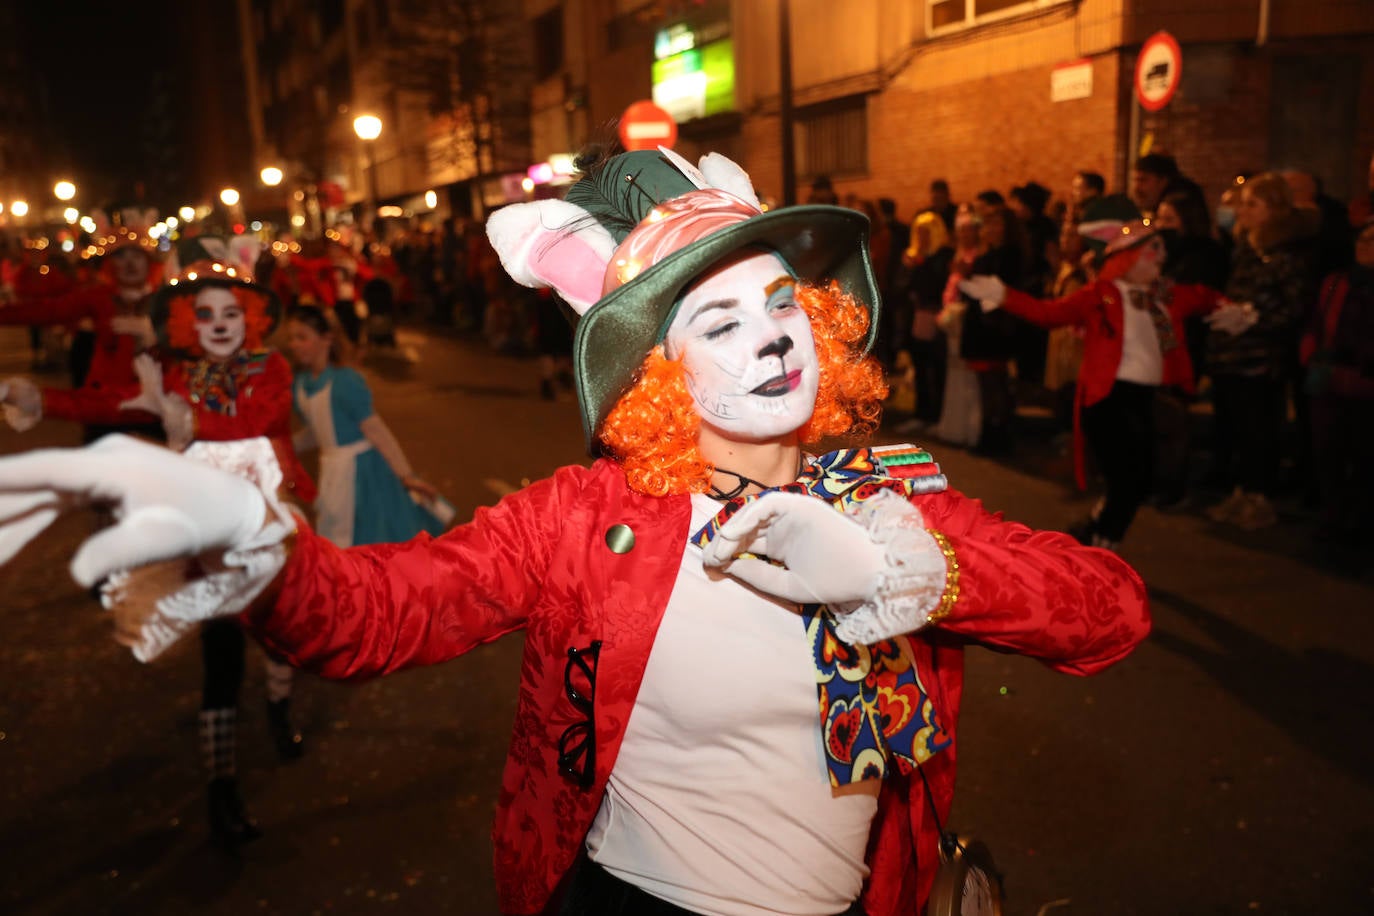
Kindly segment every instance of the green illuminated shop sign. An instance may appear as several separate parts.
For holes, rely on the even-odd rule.
[[[656,61],[652,66],[653,102],[666,110],[679,122],[733,110],[735,106],[733,42],[730,38],[675,53]]]

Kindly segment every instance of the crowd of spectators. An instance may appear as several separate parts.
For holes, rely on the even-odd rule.
[[[1371,160],[1370,189],[1347,205],[1324,193],[1319,178],[1298,168],[1239,174],[1213,203],[1171,156],[1156,151],[1134,161],[1127,187],[1114,194],[1098,172],[1080,171],[1060,196],[1033,180],[1006,190],[984,189],[959,202],[944,179],[931,182],[929,202],[904,226],[890,200],[845,202],[875,216],[874,264],[886,297],[877,353],[888,367],[894,393],[888,410],[896,431],[921,441],[944,441],[1011,461],[1030,450],[1047,414],[1062,442],[1072,421],[1073,388],[1082,356],[1083,327],[1046,331],[1003,311],[986,311],[959,290],[958,280],[974,275],[995,275],[1008,287],[1045,299],[1063,298],[1095,280],[1100,263],[1083,246],[1085,216],[1104,201],[1126,207],[1161,233],[1168,251],[1162,284],[1203,284],[1256,311],[1255,326],[1233,337],[1195,319],[1186,326],[1186,346],[1200,381],[1194,393],[1163,385],[1157,394],[1153,503],[1164,509],[1198,507],[1219,523],[1253,531],[1280,523],[1279,504],[1316,511],[1315,537],[1352,544],[1370,541],[1360,521],[1374,506],[1369,470],[1374,462],[1374,222],[1369,216],[1374,174]]]

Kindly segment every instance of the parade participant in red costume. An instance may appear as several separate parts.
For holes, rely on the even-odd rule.
[[[141,387],[110,387],[87,393],[82,410],[87,420],[114,427],[133,412],[159,417],[171,448],[182,451],[193,441],[214,442],[267,438],[283,473],[281,498],[307,506],[315,501],[316,490],[292,448],[292,370],[283,355],[263,345],[282,312],[273,292],[253,282],[251,271],[259,248],[255,238],[240,236],[227,242],[214,236],[197,236],[178,246],[179,273],[151,299],[151,318],[167,358],[160,364],[149,351],[134,358]],[[244,673],[245,644],[242,628],[231,618],[208,620],[201,629],[204,676],[200,729],[201,752],[209,774],[208,801],[212,836],[219,845],[234,847],[260,834],[245,812],[236,777],[237,712]],[[282,759],[299,758],[304,744],[288,715],[294,670],[270,656],[265,658],[268,725]]]
[[[253,282],[251,271],[259,250],[257,240],[240,236],[229,240],[203,236],[189,240],[177,249],[182,270],[153,298],[153,319],[169,349],[186,356],[169,363],[165,371],[147,354],[137,358],[143,392],[120,406],[126,409],[138,407],[162,418],[171,447],[180,449],[192,441],[215,442],[267,437],[283,473],[282,497],[306,506],[314,502],[317,490],[292,449],[291,404],[292,369],[283,355],[263,345],[281,316],[281,305],[270,290]],[[199,729],[201,750],[209,774],[208,801],[212,839],[231,849],[260,835],[256,824],[246,814],[236,778],[237,713],[244,672],[245,642],[242,628],[231,617],[208,620],[201,628],[204,679]],[[269,653],[265,657],[268,725],[279,755],[285,760],[297,759],[303,751],[302,738],[289,716],[294,669]]]
[[[132,364],[133,357],[154,343],[154,335],[148,315],[150,296],[160,283],[160,260],[155,239],[147,232],[156,220],[156,211],[136,209],[121,210],[113,225],[100,213],[93,245],[104,250],[100,283],[55,294],[42,285],[17,286],[15,303],[0,309],[0,325],[67,325],[77,329],[72,345],[73,389],[40,388],[23,376],[7,380],[4,398],[7,417],[16,428],[29,428],[42,416],[84,423],[83,440],[88,443],[112,431],[124,431],[157,436],[157,427],[146,414],[129,413],[114,424],[101,423],[91,415],[108,407],[110,391],[138,385]]]
[[[951,810],[964,647],[973,643],[1030,655],[1063,672],[1088,675],[1124,658],[1149,630],[1143,583],[1116,555],[1004,520],[950,487],[929,454],[912,447],[811,454],[803,446],[824,436],[872,430],[884,392],[881,368],[867,357],[878,306],[863,214],[823,204],[761,211],[747,174],[722,156],[708,155],[697,169],[669,152],[643,151],[596,161],[563,200],[514,205],[493,214],[487,231],[514,280],[555,289],[577,312],[575,379],[593,465],[562,468],[438,538],[338,550],[245,479],[129,439],[0,460],[0,561],[9,557],[75,497],[111,499],[123,507],[121,538],[84,543],[71,565],[79,582],[130,569],[105,591],[123,636],[146,658],[204,617],[235,613],[264,644],[327,676],[354,680],[450,659],[513,630],[525,629],[523,679],[493,836],[501,907],[505,913],[912,914],[924,907],[939,869],[940,823]],[[146,564],[196,554],[205,572],[180,586],[147,586]],[[273,475],[270,449],[238,443],[197,457]]]
[[[1219,292],[1201,284],[1177,285],[1160,279],[1165,256],[1164,240],[1151,223],[1140,219],[1132,204],[1105,197],[1090,206],[1080,230],[1097,253],[1100,265],[1095,282],[1064,298],[1044,301],[1005,286],[996,276],[976,275],[959,283],[960,290],[980,301],[983,311],[1001,309],[1048,328],[1076,325],[1085,329],[1084,353],[1079,372],[1075,403],[1075,470],[1079,487],[1086,486],[1083,449],[1085,439],[1091,447],[1106,483],[1106,495],[1094,508],[1089,519],[1072,529],[1081,542],[1116,550],[1138,510],[1151,491],[1153,471],[1155,394],[1160,385],[1173,385],[1192,393],[1195,376],[1185,343],[1184,322],[1193,315],[1204,314],[1212,326],[1236,335],[1254,323],[1253,310],[1226,302]]]

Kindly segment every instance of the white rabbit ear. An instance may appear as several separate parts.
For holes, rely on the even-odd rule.
[[[758,196],[747,173],[734,161],[718,153],[713,152],[701,157],[699,174],[703,175],[710,186],[731,193],[751,205],[758,207]]]
[[[562,200],[551,199],[505,206],[491,214],[487,221],[487,234],[506,271],[519,284],[533,288],[552,288],[580,315],[600,299],[606,268],[616,250],[616,243],[608,231],[582,208]]]
[[[251,276],[262,247],[261,241],[253,235],[239,235],[231,238],[228,244],[228,252],[230,260],[235,267]]]
[[[679,154],[668,148],[660,145],[658,149],[661,154],[699,189],[711,187],[711,183],[705,175],[696,167]]]

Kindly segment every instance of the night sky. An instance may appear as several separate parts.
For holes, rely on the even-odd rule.
[[[22,38],[19,47],[36,79],[37,117],[44,126],[44,147],[51,172],[70,171],[88,205],[113,205],[141,197],[153,201],[181,199],[192,184],[193,163],[186,158],[191,83],[184,78],[189,51],[183,37],[188,21],[184,3],[25,2],[17,13]],[[215,6],[224,8],[232,28],[234,3],[216,1]],[[236,42],[232,31],[225,38]]]

